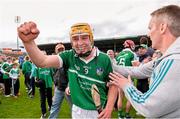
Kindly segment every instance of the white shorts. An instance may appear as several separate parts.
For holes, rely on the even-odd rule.
[[[72,119],[97,119],[98,115],[98,114],[97,110],[86,110],[79,107],[73,104],[72,109]]]

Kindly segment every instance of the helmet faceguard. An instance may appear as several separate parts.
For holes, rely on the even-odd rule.
[[[78,24],[74,24],[71,28],[70,32],[70,36],[71,40],[73,36],[85,35],[89,35],[89,38],[91,43],[91,47],[95,46],[94,45],[93,34],[89,24],[85,23],[76,23]],[[86,57],[90,55],[92,50],[93,49],[90,50],[85,53],[81,54],[76,54],[80,57]],[[75,52],[76,52],[76,51],[74,48]]]
[[[71,39],[73,36],[80,35],[85,35],[83,34],[89,35],[90,40],[92,47],[94,45],[93,34],[89,24],[85,23],[76,23],[78,24],[74,24],[71,28],[70,35]]]

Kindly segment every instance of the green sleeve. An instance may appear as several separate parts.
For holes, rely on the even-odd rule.
[[[25,74],[26,70],[26,62],[27,61],[23,62],[22,67],[22,73]]]
[[[61,58],[63,62],[63,64],[67,66],[68,67],[69,66],[69,62],[72,62],[69,60],[73,59],[70,57],[74,57],[74,55],[75,55],[73,50],[68,50],[61,52],[59,55]]]

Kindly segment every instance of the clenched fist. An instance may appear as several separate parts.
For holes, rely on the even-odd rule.
[[[31,22],[25,22],[25,23],[20,25],[17,30],[18,31],[18,35],[22,41],[22,42],[26,43],[31,41],[37,38],[40,32],[39,31],[35,23],[30,21]]]

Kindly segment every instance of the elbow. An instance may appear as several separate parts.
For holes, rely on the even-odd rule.
[[[153,111],[149,111],[149,112],[142,113],[143,116],[147,118],[156,118],[160,117],[160,115],[156,115],[158,114],[151,112]]]
[[[44,58],[38,61],[36,60],[32,60],[32,61],[37,67],[42,68],[47,68],[47,65],[46,58]]]
[[[42,64],[36,64],[36,66],[40,68],[43,68],[46,67]]]
[[[147,118],[156,118],[161,117],[162,111],[161,113],[155,109],[152,109],[151,107],[151,109],[147,107],[145,109],[145,107],[141,109],[138,109],[138,112],[143,116]]]
[[[147,118],[151,118],[155,116],[149,111],[141,111],[140,114],[145,117]]]

